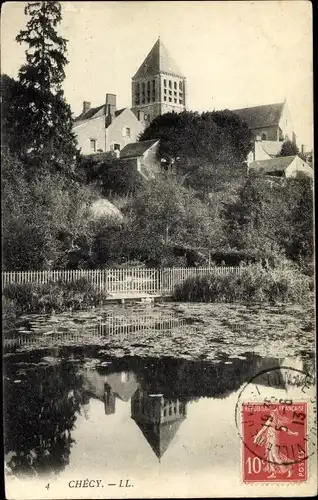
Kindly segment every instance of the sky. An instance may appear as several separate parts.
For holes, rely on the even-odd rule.
[[[217,109],[230,109],[281,102],[286,98],[293,120],[298,145],[304,144],[310,148],[313,143],[313,88],[312,13],[311,4],[308,0],[222,1],[171,1],[61,2],[63,18],[59,31],[68,41],[68,61],[64,86],[65,96],[76,116],[81,112],[84,99],[97,106],[104,103],[106,93],[116,93],[118,108],[131,106],[131,79],[159,37],[187,79],[188,109],[202,111]],[[25,62],[25,46],[17,44],[15,38],[19,31],[24,28],[28,19],[24,14],[25,2],[8,2],[2,5],[1,28],[1,72],[16,78],[20,66]]]

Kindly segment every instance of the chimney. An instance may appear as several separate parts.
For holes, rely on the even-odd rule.
[[[86,113],[91,107],[91,102],[85,101],[83,103],[83,111],[81,112]]]
[[[107,93],[105,103],[106,127],[110,125],[115,115],[116,107],[116,95]]]

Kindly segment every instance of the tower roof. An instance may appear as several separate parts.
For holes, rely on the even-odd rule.
[[[147,441],[151,447],[156,456],[160,459],[167,450],[169,446],[172,441],[185,417],[183,416],[172,422],[161,423],[157,422],[151,422],[137,421],[136,418],[132,417],[142,432]]]
[[[159,73],[163,73],[180,77],[184,77],[184,76],[174,61],[170,56],[167,50],[163,44],[160,38],[159,38],[134,76],[133,79],[143,78],[148,76],[152,76]]]

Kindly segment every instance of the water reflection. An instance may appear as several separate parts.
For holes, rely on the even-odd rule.
[[[138,426],[154,452],[159,459],[162,457],[178,430],[181,424],[186,417],[186,403],[178,399],[167,399],[161,394],[150,394],[142,389],[138,389],[131,399],[131,416]]]
[[[34,348],[42,346],[47,346],[61,342],[66,341],[74,343],[79,342],[86,336],[89,336],[90,341],[103,339],[110,339],[123,340],[127,338],[138,338],[140,334],[147,333],[156,330],[163,332],[167,332],[175,328],[186,324],[186,320],[175,315],[171,314],[162,314],[153,312],[146,315],[138,314],[117,314],[107,313],[103,317],[93,316],[83,314],[71,319],[62,315],[54,317],[38,317],[34,319],[25,319],[19,327],[14,331],[6,332],[4,340],[4,345],[7,349],[19,346],[28,346]]]
[[[139,442],[146,440],[157,459],[161,459],[165,454],[189,416],[189,404],[208,398],[212,401],[226,399],[259,371],[284,365],[284,360],[264,358],[245,352],[245,359],[232,359],[228,365],[225,354],[219,363],[201,361],[197,362],[167,358],[160,359],[131,357],[118,359],[101,358],[97,349],[88,352],[87,348],[64,348],[50,350],[50,356],[43,357],[43,351],[35,352],[32,359],[28,354],[8,358],[5,370],[5,389],[6,399],[4,407],[6,461],[9,473],[16,475],[25,474],[37,475],[62,472],[69,464],[73,448],[91,438],[85,432],[85,423],[77,427],[80,416],[84,416],[84,422],[90,420],[92,400],[103,405],[102,419],[94,429],[96,441],[96,454],[102,453],[97,446],[100,438],[108,433],[107,419],[113,419],[114,424],[119,428],[132,430],[122,416],[123,407],[140,431]],[[112,454],[125,454],[125,444],[112,442]],[[298,358],[296,366],[313,371],[313,360],[302,361]],[[196,423],[199,433],[201,423],[199,419]],[[77,434],[77,443],[74,439],[75,430]]]
[[[62,360],[61,362],[50,366],[38,366],[35,370],[27,367],[9,372],[5,379],[4,428],[4,444],[7,463],[11,471],[17,474],[31,473],[36,474],[45,474],[52,471],[57,473],[63,470],[68,463],[73,442],[71,435],[76,419],[76,413],[80,411],[83,393],[82,389],[83,381],[80,373],[77,368]]]

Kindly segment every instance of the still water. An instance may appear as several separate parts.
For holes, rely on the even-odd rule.
[[[158,344],[162,343],[166,335],[178,335],[192,324],[193,318],[166,313],[140,314],[138,322],[136,316],[107,314],[101,320],[98,316],[89,336],[90,342],[83,345],[78,340],[78,327],[83,324],[83,317],[77,317],[77,330],[65,329],[63,333],[64,343],[44,332],[54,331],[52,317],[24,319],[24,326],[17,326],[15,339],[11,332],[11,347],[5,356],[4,385],[5,458],[7,480],[18,482],[28,476],[29,481],[42,479],[47,482],[58,480],[68,489],[70,480],[94,479],[103,481],[104,497],[121,496],[118,488],[119,484],[132,484],[137,497],[146,481],[168,487],[171,494],[182,482],[189,493],[192,485],[198,491],[198,482],[211,485],[209,481],[235,481],[239,487],[240,465],[240,441],[235,423],[235,407],[240,390],[255,374],[267,369],[288,366],[314,374],[314,362],[310,352],[288,357],[263,356],[253,352],[253,345],[230,356],[225,346],[220,346],[214,359],[185,359],[182,355],[176,356],[125,355],[113,356],[105,346],[127,342],[138,347],[138,334],[142,344],[155,332]],[[265,389],[273,396],[284,394],[285,386]],[[42,318],[42,329],[29,330]],[[93,495],[82,490],[81,495]]]

